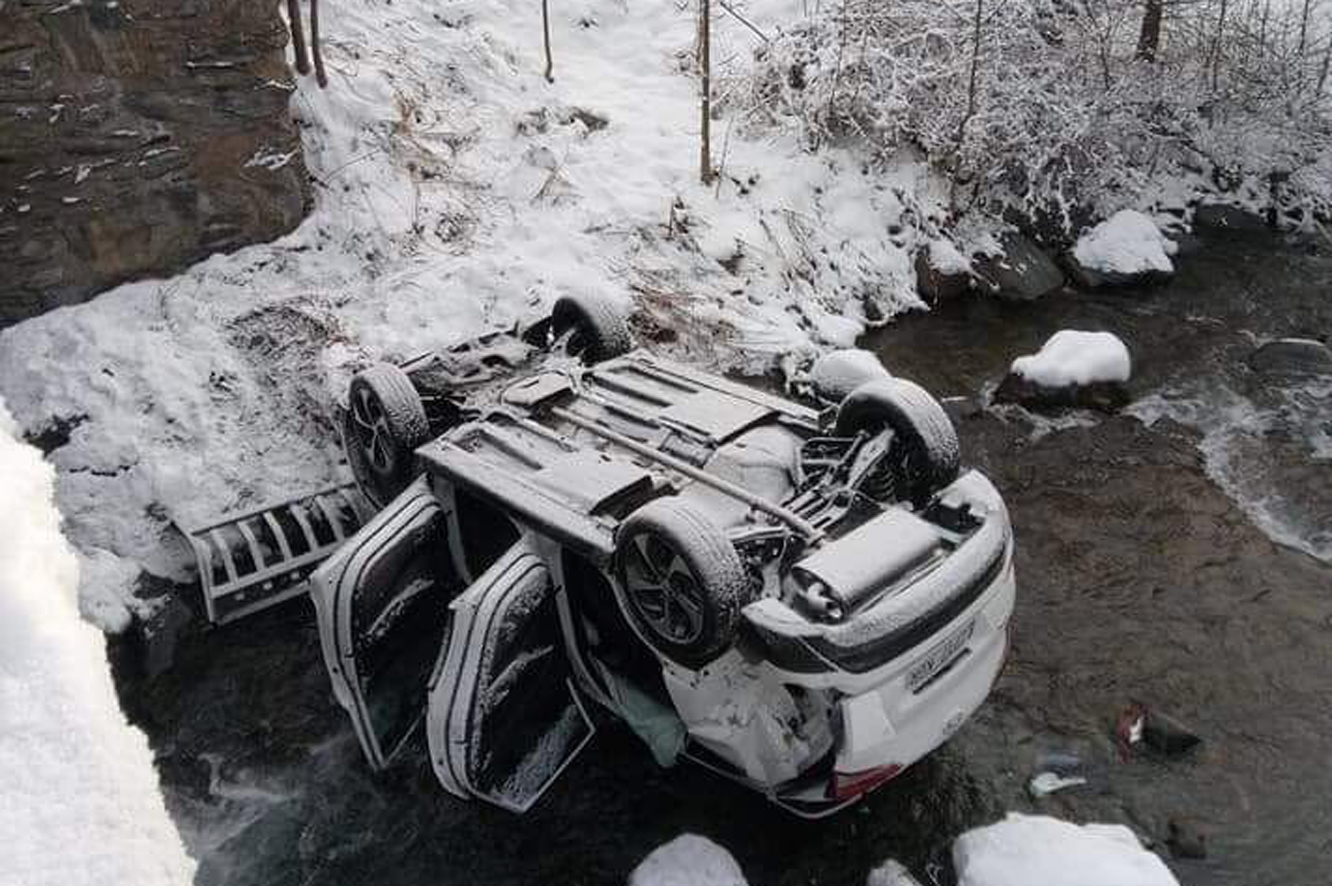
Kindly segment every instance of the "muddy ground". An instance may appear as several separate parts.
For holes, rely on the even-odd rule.
[[[650,850],[685,830],[709,836],[734,853],[752,884],[862,884],[869,870],[890,856],[945,882],[948,844],[957,833],[1014,809],[1131,825],[1146,839],[1163,840],[1170,818],[1189,819],[1208,836],[1206,860],[1169,860],[1182,884],[1300,885],[1326,882],[1332,826],[1332,566],[1271,541],[1205,471],[1197,432],[1164,418],[1151,427],[1125,415],[1044,433],[1022,414],[982,412],[959,421],[965,460],[989,473],[1009,502],[1018,540],[1019,597],[1010,661],[988,704],[947,746],[854,809],[822,822],[797,821],[736,786],[691,767],[662,772],[629,734],[608,729],[525,818],[454,800],[437,788],[421,747],[388,774],[374,775],[363,765],[350,726],[328,690],[311,609],[303,600],[236,625],[188,637],[170,670],[150,681],[137,674],[130,648],[113,648],[123,703],[155,747],[170,808],[200,866],[200,884],[618,884]],[[1330,330],[1326,260],[1264,240],[1210,247],[1190,257],[1173,285],[1141,293],[1070,295],[1036,305],[1008,306],[977,298],[901,322],[870,339],[891,369],[945,394],[977,392],[997,382],[1007,362],[1062,326],[1112,328],[1127,339],[1140,368],[1133,393],[1140,398],[1209,363],[1204,358],[1278,329],[1292,318]],[[1205,738],[1201,748],[1178,760],[1139,751],[1123,758],[1110,733],[1117,713],[1132,700],[1175,714]],[[1079,754],[1091,784],[1036,801],[1024,791],[1038,756],[1052,750]],[[1327,463],[1311,461],[1297,446],[1275,446],[1283,481],[1332,514]],[[1282,270],[1288,310],[1243,307]]]

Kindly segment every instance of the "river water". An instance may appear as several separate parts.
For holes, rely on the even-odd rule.
[[[965,460],[990,473],[1010,504],[1018,540],[1019,603],[1010,662],[989,703],[947,746],[854,809],[820,823],[795,820],[741,789],[694,768],[660,771],[633,737],[606,729],[537,807],[524,817],[453,800],[438,788],[419,746],[390,772],[376,776],[364,767],[350,726],[330,695],[309,605],[296,602],[241,624],[189,637],[169,672],[149,681],[135,675],[127,648],[112,649],[123,703],[154,745],[170,809],[200,867],[199,884],[617,884],[653,848],[684,831],[706,834],[734,853],[752,884],[862,884],[869,870],[891,856],[946,883],[948,844],[958,832],[1016,810],[1128,824],[1147,840],[1162,840],[1172,819],[1187,820],[1207,834],[1208,858],[1169,862],[1185,884],[1326,884],[1332,840],[1332,550],[1332,420],[1328,391],[1304,383],[1257,378],[1242,358],[1267,337],[1332,333],[1332,259],[1274,238],[1249,235],[1195,244],[1171,285],[1151,290],[1068,294],[1018,306],[978,297],[904,319],[866,339],[894,373],[920,381],[938,394],[978,397],[998,383],[1008,363],[1061,328],[1108,329],[1125,338],[1135,359],[1134,406],[1117,418],[1070,415],[1053,422],[1010,409],[980,411],[958,422]],[[1110,734],[1117,713],[1134,700],[1183,719],[1205,739],[1202,747],[1183,759],[1120,753]],[[1091,784],[1033,801],[1024,790],[1040,756],[1050,751],[1079,755]]]

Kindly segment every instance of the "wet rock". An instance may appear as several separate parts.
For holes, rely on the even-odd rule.
[[[1010,403],[1020,405],[1035,412],[1049,412],[1070,409],[1085,409],[1109,414],[1117,412],[1127,405],[1131,399],[1125,384],[1117,382],[1099,382],[1083,385],[1046,386],[1011,373],[1003,381],[994,394],[994,402],[999,403]]]
[[[1201,739],[1191,730],[1176,718],[1158,711],[1148,709],[1142,721],[1142,740],[1146,745],[1169,756],[1176,756],[1187,752],[1201,743]]]
[[[35,0],[5,6],[5,46],[0,48],[0,106],[5,109],[0,142],[0,264],[9,272],[0,283],[0,325],[61,305],[82,301],[100,290],[131,279],[168,274],[215,252],[231,250],[290,231],[303,218],[311,199],[300,139],[288,109],[293,83],[283,53],[288,33],[272,0],[182,0],[176,3],[123,0],[119,3],[69,3],[62,0]]]
[[[1003,240],[1003,255],[979,258],[974,264],[977,278],[999,297],[1023,302],[1034,300],[1058,291],[1064,285],[1064,274],[1057,264],[1030,238],[1019,234],[1009,234]]]
[[[970,290],[972,279],[964,257],[950,244],[943,241],[936,241],[918,251],[914,261],[918,295],[929,304],[933,305],[962,296]]]
[[[1236,232],[1252,232],[1266,230],[1267,224],[1263,218],[1240,207],[1226,204],[1208,204],[1197,207],[1194,216],[1194,224],[1196,228]]]
[[[941,397],[939,401],[954,424],[981,417],[984,413],[983,404],[975,398],[967,396]]]
[[[148,617],[136,619],[131,628],[134,648],[142,674],[150,680],[171,669],[180,643],[196,626],[195,614],[176,593],[171,593],[163,597],[163,604]]]
[[[1167,823],[1168,834],[1166,843],[1175,859],[1203,859],[1207,857],[1207,836],[1194,821],[1186,818],[1171,818]]]
[[[1317,340],[1289,338],[1266,343],[1253,352],[1248,359],[1248,365],[1256,372],[1267,374],[1298,375],[1332,375],[1332,348]]]

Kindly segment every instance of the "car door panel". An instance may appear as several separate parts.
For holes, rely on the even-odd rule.
[[[311,595],[317,611],[324,660],[338,700],[348,712],[368,761],[374,769],[385,768],[406,742],[424,715],[427,686],[447,624],[450,593],[458,587],[447,548],[447,514],[422,477],[386,506],[311,576]]]
[[[433,766],[442,785],[457,796],[481,798],[515,812],[524,812],[538,800],[596,731],[574,690],[551,578],[529,535],[523,537],[454,602],[447,646],[431,684],[426,728]]]

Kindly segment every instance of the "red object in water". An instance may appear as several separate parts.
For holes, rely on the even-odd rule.
[[[834,772],[828,789],[832,799],[839,801],[850,799],[870,791],[899,774],[904,768],[899,764],[890,764],[885,766],[877,767],[852,773]]]

